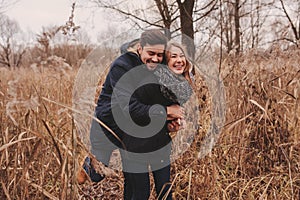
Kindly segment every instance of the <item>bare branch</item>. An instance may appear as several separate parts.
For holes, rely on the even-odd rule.
[[[171,17],[168,7],[166,0],[154,0],[156,4],[160,14],[164,23],[165,27],[166,28],[170,29],[171,21]]]
[[[273,40],[270,42],[272,43],[280,41],[287,41],[296,45],[297,46],[298,46],[297,42],[294,40],[289,38],[283,37],[285,38],[281,38]]]
[[[299,40],[298,33],[297,35],[297,30],[292,21],[287,11],[283,2],[283,0],[280,0],[281,5],[286,17],[287,17],[288,20],[295,36],[296,40]]]
[[[194,22],[198,21],[204,18],[205,17],[206,17],[214,10],[216,10],[216,7],[217,1],[211,1],[209,4],[210,7],[211,3],[214,3],[211,8],[199,17],[192,21]],[[201,8],[201,10],[203,10],[208,7],[208,6],[208,5],[204,7],[206,8]]]
[[[165,28],[162,25],[156,24],[145,19],[139,17],[131,13],[120,9],[112,5],[107,5],[102,2],[98,2],[102,5],[99,5],[104,8],[113,10],[119,12],[119,13],[128,17],[130,17],[147,24],[153,26],[161,28]]]
[[[213,8],[217,3],[218,1],[213,0],[211,1],[206,5],[197,10],[194,10],[195,15],[198,11],[199,12],[205,10],[211,6],[211,4]]]

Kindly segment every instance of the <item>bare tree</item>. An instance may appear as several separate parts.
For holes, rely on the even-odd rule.
[[[19,67],[21,63],[22,57],[25,53],[25,49],[22,45],[18,45],[16,36],[21,33],[21,30],[18,23],[15,21],[10,19],[6,16],[4,15],[0,15],[0,64],[1,64],[8,67]]]
[[[199,25],[206,28],[209,30],[209,38],[217,37],[223,48],[223,45],[226,49],[227,54],[228,53],[234,49],[235,49],[235,33],[236,35],[235,27],[237,27],[240,25],[236,24],[235,24],[235,11],[234,2],[229,0],[220,0],[216,8],[215,12],[212,12],[207,18],[209,19],[203,22],[203,24]],[[238,22],[239,20],[240,19],[236,19]]]
[[[210,37],[216,36],[222,42],[218,42],[225,48],[227,53],[234,51],[237,55],[242,52],[246,49],[262,46],[266,39],[273,32],[269,26],[270,22],[274,18],[270,16],[273,11],[271,9],[273,4],[273,0],[263,0],[265,1],[257,0],[220,0],[217,6],[215,6],[216,12],[212,12],[208,17],[210,21],[205,23],[203,26],[207,27],[210,31]]]
[[[222,28],[220,36],[226,47],[228,53],[233,50],[235,50],[236,54],[238,55],[240,51],[241,43],[241,27],[240,25],[241,15],[240,11],[242,6],[245,2],[246,0],[244,2],[240,2],[240,0],[227,0],[223,1],[220,1],[220,7],[222,15],[221,22],[221,26]]]
[[[250,38],[251,44],[251,48],[253,48],[257,46],[259,42],[259,33],[261,25],[261,18],[260,7],[261,9],[260,2],[261,4],[260,0],[251,0],[250,7],[250,22],[251,34]]]

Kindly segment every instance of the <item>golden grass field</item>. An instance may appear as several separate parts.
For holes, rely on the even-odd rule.
[[[201,127],[190,148],[178,159],[172,165],[172,185],[174,199],[207,199],[211,200],[226,199],[253,200],[262,199],[300,199],[300,99],[300,50],[283,51],[274,48],[272,52],[251,51],[246,53],[237,60],[229,57],[222,62],[221,74],[226,94],[226,116],[224,126],[216,143],[211,153],[200,159],[198,157],[203,135],[208,128],[211,115],[211,100],[208,89],[196,74],[200,113],[199,126]],[[55,68],[47,67],[37,71],[30,68],[23,68],[11,70],[0,68],[0,129],[1,133],[0,142],[0,164],[1,168],[0,181],[0,199],[122,199],[123,185],[122,173],[118,172],[117,176],[108,177],[99,184],[85,183],[79,186],[76,181],[76,174],[78,167],[78,159],[85,155],[85,151],[76,134],[76,128],[71,110],[66,107],[72,107],[72,93],[74,82],[78,69],[61,70]],[[152,189],[151,199],[155,199],[155,194]],[[47,99],[55,101],[50,103]]]

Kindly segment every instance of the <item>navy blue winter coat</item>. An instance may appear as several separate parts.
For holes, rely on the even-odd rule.
[[[96,116],[115,132],[125,145],[125,149],[132,152],[141,153],[152,152],[159,149],[167,144],[171,141],[166,125],[166,106],[172,104],[161,93],[160,86],[157,84],[158,80],[150,70],[149,72],[136,53],[128,52],[118,57],[112,64],[109,72],[105,81],[97,103],[96,112]],[[140,131],[145,129],[138,129],[131,124],[134,123],[143,128],[150,124],[148,123],[159,124],[164,124],[159,129],[154,132],[150,130]],[[104,132],[109,139],[121,148],[124,148],[116,138],[108,131],[103,127]],[[116,117],[122,120],[116,124]],[[158,104],[162,106],[152,106],[155,104]]]

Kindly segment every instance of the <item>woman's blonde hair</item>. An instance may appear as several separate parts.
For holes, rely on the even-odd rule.
[[[180,49],[183,53],[185,57],[186,61],[186,66],[184,70],[183,75],[193,88],[194,86],[194,84],[191,78],[190,73],[193,67],[188,57],[188,55],[185,47],[181,44],[173,41],[169,41],[167,44],[166,51],[166,57],[167,63],[171,56],[172,51],[171,53],[170,49],[173,47],[176,47]]]

